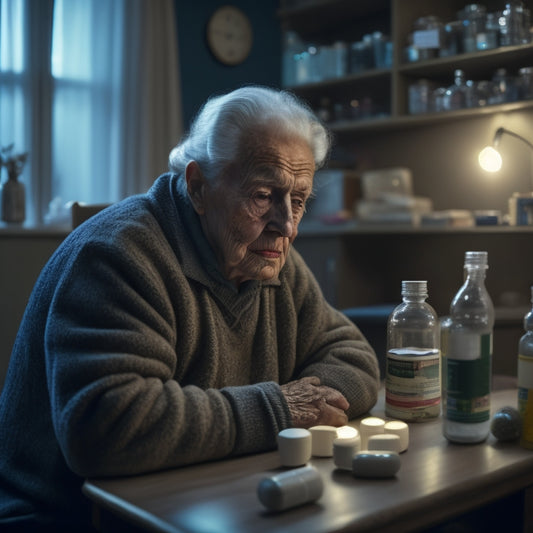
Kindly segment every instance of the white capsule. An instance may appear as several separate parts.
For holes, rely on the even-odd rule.
[[[395,476],[399,470],[401,465],[399,454],[395,452],[383,451],[362,451],[357,453],[353,458],[352,465],[352,472],[354,476],[368,478],[386,478]]]
[[[405,422],[396,420],[386,422],[384,429],[385,433],[394,434],[398,435],[400,438],[400,452],[403,452],[407,450],[409,445],[409,427]]]
[[[385,420],[375,417],[367,417],[361,421],[359,429],[361,440],[361,450],[365,450],[368,449],[368,439],[371,435],[384,433]]]
[[[323,490],[323,481],[318,471],[312,466],[307,466],[291,470],[269,477],[263,478],[259,483],[257,490],[257,494],[260,501],[266,508],[272,511],[281,511],[304,504],[313,502],[317,500],[322,496]]]
[[[360,438],[358,434],[356,437],[342,438],[336,438],[333,444],[333,453],[334,463],[337,468],[348,470],[352,470],[352,461],[354,456],[360,449]]]
[[[333,442],[338,436],[337,428],[332,426],[324,425],[317,425],[308,429],[312,436],[312,455],[320,457],[332,457],[333,453]]]
[[[302,466],[310,460],[312,449],[312,438],[311,434],[308,430],[301,428],[288,428],[279,432],[277,437],[278,447],[281,463],[283,466],[292,467]]]

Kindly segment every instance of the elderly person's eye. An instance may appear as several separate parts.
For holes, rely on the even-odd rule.
[[[298,212],[301,211],[305,210],[306,202],[301,198],[297,197],[293,197],[291,200],[292,205],[294,210]]]
[[[261,191],[256,191],[252,196],[252,198],[256,204],[260,207],[265,207],[269,206],[272,202],[272,196],[269,192]]]

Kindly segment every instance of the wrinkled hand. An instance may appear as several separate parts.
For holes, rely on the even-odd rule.
[[[327,386],[321,385],[319,377],[306,377],[281,385],[281,390],[288,404],[293,427],[308,428],[317,425],[343,426],[349,421],[345,411],[349,407],[349,403],[339,391]]]

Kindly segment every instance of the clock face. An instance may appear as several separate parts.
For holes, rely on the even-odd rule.
[[[207,39],[209,47],[216,58],[223,63],[229,65],[237,65],[246,59],[250,52],[252,44],[252,28],[248,17],[238,8],[231,6],[223,6],[215,11],[208,22],[207,31]]]

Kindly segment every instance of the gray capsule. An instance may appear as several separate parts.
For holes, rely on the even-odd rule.
[[[313,502],[319,499],[323,492],[323,481],[318,471],[313,467],[309,465],[307,466],[290,470],[273,476],[262,479],[259,483],[257,490],[258,497],[262,504],[268,509],[274,511],[282,511],[300,505]]]
[[[355,454],[352,461],[352,474],[357,477],[370,478],[381,478],[394,477],[399,470],[401,465],[399,453],[388,451],[363,451]]]

